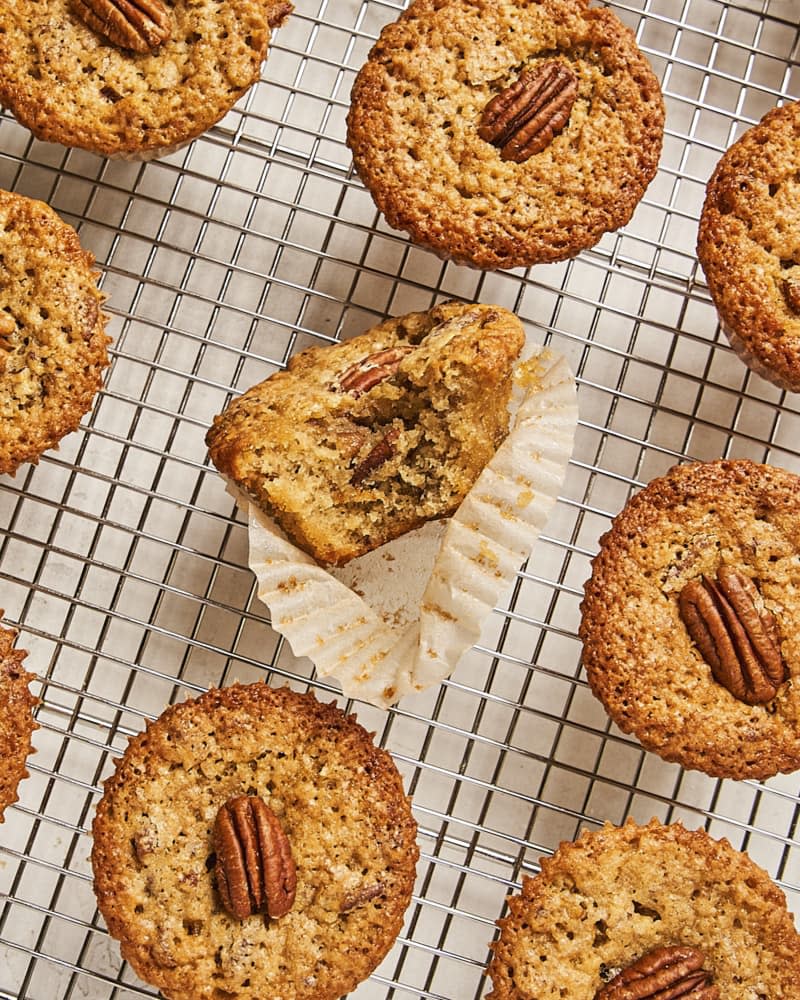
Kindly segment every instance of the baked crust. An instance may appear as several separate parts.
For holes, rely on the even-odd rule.
[[[5,808],[17,800],[17,789],[20,781],[29,775],[24,764],[32,749],[31,739],[32,733],[37,727],[32,712],[37,700],[30,692],[28,685],[35,677],[23,669],[22,663],[27,655],[26,651],[12,648],[18,632],[0,626],[0,823],[3,822]]]
[[[509,915],[498,922],[501,930],[488,971],[494,985],[486,1000],[592,1000],[611,970],[623,969],[654,948],[680,944],[697,947],[705,954],[704,966],[726,1000],[748,1000],[759,995],[775,1000],[793,1000],[800,989],[800,941],[783,893],[758,866],[723,839],[716,841],[702,830],[688,831],[679,823],[664,825],[655,819],[643,827],[630,820],[621,828],[606,824],[601,830],[583,833],[575,842],[561,844],[553,856],[541,860],[541,875],[524,880],[521,893],[508,899]]]
[[[375,968],[397,937],[413,888],[417,856],[416,825],[391,755],[375,746],[369,733],[333,704],[320,704],[313,695],[255,684],[215,690],[169,709],[132,740],[107,782],[94,819],[92,860],[98,904],[112,935],[120,941],[122,953],[141,977],[160,989],[169,1000],[198,1000],[235,994],[241,1000],[279,997],[289,1000],[333,1000],[349,991]],[[296,903],[287,915],[271,922],[258,914],[239,922],[225,912],[214,886],[211,836],[217,811],[232,795],[258,793],[277,815],[289,839],[297,870]]]
[[[719,777],[762,778],[800,768],[800,478],[782,469],[743,460],[678,465],[633,496],[602,539],[585,590],[579,634],[584,644],[582,660],[592,689],[618,726],[667,760]],[[705,574],[713,579],[721,563],[726,563],[756,581],[766,607],[775,614],[789,677],[769,704],[750,706],[739,700],[713,678],[711,670],[694,645],[679,615],[678,597],[685,584]]]
[[[104,297],[98,289],[93,256],[81,247],[77,233],[43,202],[0,190],[0,254],[4,262],[0,285],[0,443],[0,474],[14,474],[21,463],[36,462],[43,451],[56,446],[64,435],[78,428],[81,417],[90,409],[108,362],[105,319],[100,306]]]
[[[699,227],[697,252],[725,333],[741,358],[759,374],[787,390],[800,391],[800,314],[791,308],[782,287],[786,279],[800,285],[800,102],[774,109],[730,147],[718,163],[709,182]]]
[[[293,8],[284,0],[194,0],[190,3],[167,3],[173,22],[172,37],[152,52],[138,53],[119,48],[96,33],[73,13],[68,0],[17,0],[3,5],[3,30],[0,34],[0,100],[37,138],[87,149],[102,155],[162,153],[199,135],[220,119],[259,77],[261,65],[267,53],[271,27],[277,26]]]
[[[415,0],[396,22],[385,27],[353,85],[347,135],[357,171],[389,223],[442,257],[485,269],[518,267],[569,258],[628,221],[657,168],[662,143],[664,112],[659,84],[629,29],[607,9],[590,9],[582,0]],[[578,95],[565,129],[543,150],[521,164],[502,160],[499,150],[477,135],[479,120],[488,100],[517,80],[523,67],[531,69],[554,58],[567,64],[578,76]]]
[[[330,347],[309,349],[292,358],[287,368],[248,390],[215,419],[206,439],[213,463],[282,527],[294,542],[322,563],[341,564],[432,519],[448,516],[456,509],[507,433],[513,364],[524,344],[524,332],[517,317],[501,307],[447,302],[427,312],[390,319],[362,335]],[[380,351],[404,351],[393,374],[367,390],[344,391],[347,372]],[[392,443],[373,467],[369,461],[385,440]]]

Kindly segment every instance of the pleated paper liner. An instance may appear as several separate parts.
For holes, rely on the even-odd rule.
[[[258,596],[269,607],[273,628],[286,637],[295,655],[310,657],[320,675],[336,677],[345,696],[387,708],[408,693],[421,691],[449,676],[480,635],[482,623],[509,589],[544,526],[557,497],[572,450],[578,414],[575,381],[564,358],[546,349],[535,348],[535,355],[516,369],[511,431],[451,519],[430,523],[338,568],[325,568],[287,539],[275,523],[234,486],[229,487],[249,522],[249,564],[258,579]]]

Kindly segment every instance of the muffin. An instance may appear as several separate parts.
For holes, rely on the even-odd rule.
[[[250,389],[216,418],[206,438],[213,464],[276,521],[294,542],[320,562],[338,566],[430,520],[452,514],[508,432],[513,365],[524,343],[524,332],[518,318],[501,307],[448,302],[427,311],[392,319],[344,343],[305,351],[291,359],[289,367]]]
[[[780,387],[795,392],[800,391],[800,103],[793,103],[771,110],[758,125],[747,131],[721,158],[709,182],[700,222],[697,250],[722,327],[735,351],[752,370]]]
[[[76,429],[82,416],[90,409],[108,362],[105,318],[101,310],[103,297],[98,289],[93,255],[82,249],[77,233],[44,203],[0,189],[0,258],[3,262],[0,295],[0,474],[14,474],[21,463],[36,462],[43,451],[57,446],[63,436]]]
[[[415,0],[396,22],[385,27],[353,85],[347,135],[356,170],[389,224],[444,258],[483,269],[509,268],[566,259],[597,243],[603,234],[627,223],[657,169],[663,136],[664,108],[658,81],[630,32],[609,9],[591,9],[584,0],[496,0]]]
[[[579,632],[584,645],[582,659],[592,689],[618,726],[666,759],[720,778],[762,778],[800,768],[800,478],[785,470],[744,460],[678,465],[634,495],[603,537],[586,586]]]
[[[394,942],[411,898],[417,857],[416,826],[398,773],[389,754],[375,746],[365,730],[333,704],[320,704],[312,695],[255,684],[216,690],[168,709],[131,742],[106,784],[94,818],[92,861],[98,905],[123,954],[137,973],[170,1000],[280,997],[284,1000],[332,1000],[350,991],[373,970]]]
[[[271,626],[288,640],[295,655],[309,657],[320,676],[335,676],[346,696],[386,708],[410,692],[418,693],[450,676],[465,652],[479,640],[484,622],[507,599],[557,500],[571,454],[578,417],[575,380],[563,356],[529,344],[530,355],[515,367],[509,432],[451,518],[429,522],[340,567],[323,566],[288,539],[279,526],[235,487],[229,486],[248,527],[248,564],[257,577],[257,596],[269,607]]]
[[[630,820],[621,828],[606,824],[601,830],[583,833],[574,843],[563,842],[553,856],[541,860],[541,874],[524,880],[521,893],[508,899],[509,915],[499,921],[500,930],[489,969],[493,987],[486,1000],[625,1000],[678,997],[694,1000],[753,1000],[757,997],[792,1000],[800,994],[800,941],[783,893],[758,866],[724,840],[714,840],[702,830],[688,831],[679,824],[663,825],[655,819],[643,827]]]
[[[5,5],[0,43],[0,100],[37,138],[86,149],[105,156],[159,156],[203,133],[221,118],[259,77],[272,29],[293,9],[286,0],[139,0],[51,0],[47,3],[21,0]]]
[[[31,751],[31,734],[37,726],[31,713],[38,700],[30,693],[28,685],[34,677],[22,668],[22,662],[28,653],[13,648],[17,632],[0,626],[0,823],[2,823],[5,808],[17,800],[17,790],[20,780],[29,775],[24,764]]]

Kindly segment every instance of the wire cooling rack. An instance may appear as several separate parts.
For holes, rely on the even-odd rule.
[[[415,895],[397,945],[357,997],[453,999],[484,995],[487,948],[506,896],[560,841],[607,820],[677,819],[727,837],[769,871],[800,912],[800,786],[796,774],[761,783],[716,781],[662,762],[611,726],[579,671],[578,605],[599,536],[632,491],[682,458],[750,457],[800,471],[800,397],[784,394],[745,369],[722,338],[693,249],[706,180],[724,148],[775,104],[800,95],[798,0],[635,0],[610,6],[633,28],[663,83],[668,112],[661,168],[630,225],[568,263],[490,275],[443,263],[387,228],[352,171],[344,125],[351,83],[382,25],[396,17],[402,5],[381,0],[295,0],[297,10],[277,34],[262,80],[218,126],[184,150],[156,163],[115,162],[37,142],[7,115],[0,117],[0,186],[46,200],[74,225],[99,262],[112,316],[113,363],[94,410],[60,448],[0,483],[0,605],[20,632],[41,695],[31,772],[0,830],[0,996],[35,1000],[153,996],[124,963],[96,911],[91,882],[88,831],[102,780],[129,737],[168,704],[214,685],[262,679],[337,694],[271,630],[246,563],[246,530],[204,452],[203,433],[229,398],[285,364],[295,350],[358,333],[385,316],[427,307],[445,295],[498,303],[519,313],[532,339],[565,353],[578,377],[581,419],[573,458],[555,512],[509,597],[450,681],[387,712],[348,704],[394,755],[413,796],[422,849]]]

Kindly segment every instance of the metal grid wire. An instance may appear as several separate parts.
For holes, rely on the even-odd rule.
[[[717,781],[663,762],[612,727],[579,671],[578,606],[599,536],[633,490],[681,459],[745,456],[800,471],[800,397],[788,396],[745,370],[721,335],[693,249],[705,182],[724,148],[777,102],[800,97],[798,0],[630,0],[609,5],[632,27],[662,81],[669,112],[660,170],[630,225],[568,263],[488,275],[440,262],[386,227],[352,170],[343,127],[352,81],[383,24],[395,18],[403,4],[372,0],[295,0],[296,12],[278,32],[261,81],[215,129],[185,149],[157,163],[111,161],[35,141],[7,115],[0,117],[0,186],[46,200],[74,225],[99,261],[112,315],[113,359],[106,384],[83,427],[35,466],[0,481],[0,605],[18,626],[42,695],[30,773],[0,832],[0,996],[35,1000],[153,996],[124,963],[96,911],[91,883],[88,830],[102,780],[129,737],[169,703],[214,685],[262,679],[337,694],[271,630],[246,565],[246,530],[205,454],[203,436],[212,417],[232,396],[283,365],[295,350],[358,333],[384,316],[427,307],[445,295],[498,303],[519,313],[533,339],[565,353],[578,377],[581,417],[575,451],[555,513],[508,599],[450,681],[387,712],[346,704],[393,754],[413,795],[422,852],[414,900],[398,943],[357,997],[482,997],[487,947],[506,896],[559,841],[606,820],[678,819],[730,839],[770,872],[800,912],[800,801],[797,775],[756,782]]]

